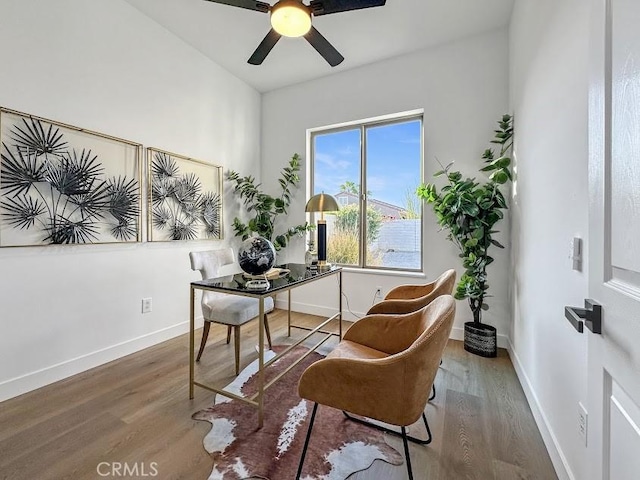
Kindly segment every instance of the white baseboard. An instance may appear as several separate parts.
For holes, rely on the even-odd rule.
[[[189,322],[182,322],[145,335],[80,356],[0,383],[0,402],[20,395],[109,362],[189,332]],[[196,320],[196,325],[202,324],[202,318]]]
[[[449,338],[452,339],[462,341],[464,340],[464,327],[459,327],[453,326],[452,330]],[[496,339],[497,344],[498,348],[503,348],[508,349],[510,344],[509,339],[506,335],[501,334],[497,334]]]
[[[528,377],[523,368],[519,358],[514,349],[510,339],[507,339],[508,343],[508,351],[513,365],[528,402],[531,410],[548,452],[559,480],[577,480],[574,475],[554,433],[540,404],[537,396]]]

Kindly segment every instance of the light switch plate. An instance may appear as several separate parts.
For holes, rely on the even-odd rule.
[[[572,241],[571,257],[573,262],[573,267],[572,265],[573,270],[578,271],[582,271],[583,253],[583,248],[582,239],[579,237],[574,237]]]
[[[587,446],[588,421],[588,414],[585,407],[581,402],[578,402],[578,433],[580,437],[581,437],[583,441],[585,446]]]

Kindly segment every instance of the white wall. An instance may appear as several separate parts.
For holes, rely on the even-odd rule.
[[[260,97],[258,93],[121,0],[19,0],[0,0],[0,105],[175,152],[259,176]],[[188,283],[199,276],[189,268],[188,251],[226,243],[204,242],[10,248],[0,250],[0,400],[10,397],[188,331]],[[225,199],[225,227],[231,224],[234,203],[227,192]],[[142,297],[153,297],[153,313],[140,314]]]
[[[262,106],[262,169],[273,173],[267,186],[275,190],[275,174],[295,152],[305,155],[306,129],[416,109],[424,109],[424,140],[425,178],[430,179],[439,168],[435,159],[445,163],[455,160],[458,168],[470,175],[479,175],[480,157],[492,137],[495,123],[508,108],[508,39],[506,30],[501,30],[380,62],[264,94]],[[376,286],[383,286],[383,294],[398,283],[423,283],[425,278],[411,278],[378,274],[344,273],[344,286],[351,310],[361,316],[371,305]],[[427,207],[424,235],[424,262],[427,278],[432,279],[445,270],[453,267],[462,272],[456,250],[439,230],[431,210]],[[495,298],[489,299],[491,310],[485,314],[486,321],[498,327],[499,334],[506,335],[509,327],[507,276],[509,251],[495,251],[496,262],[490,272],[490,282]],[[314,287],[307,290],[293,292],[293,307],[301,311],[320,312],[337,304],[334,285],[326,284],[323,288]],[[291,210],[288,221],[295,225],[304,221],[305,188],[300,188],[295,198],[300,206]],[[464,321],[471,320],[471,314],[466,303],[460,302],[456,324],[459,329]],[[299,242],[286,250],[291,261],[303,259],[304,243]],[[505,220],[499,227],[508,239],[509,223]]]
[[[578,334],[563,317],[564,305],[581,306],[588,290],[586,274],[573,271],[569,255],[572,236],[586,237],[588,230],[587,162],[588,158],[587,123],[588,79],[587,66],[588,32],[588,3],[581,0],[517,0],[510,27],[511,104],[515,117],[515,154],[517,173],[512,209],[513,297],[512,358],[560,478],[585,479],[581,466],[585,450],[578,435],[577,420],[577,403],[586,400],[586,336]]]

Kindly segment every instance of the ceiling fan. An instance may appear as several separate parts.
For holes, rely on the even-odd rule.
[[[268,3],[257,0],[206,0],[211,2],[233,6],[270,14],[272,28],[248,60],[248,63],[259,66],[282,36],[297,37],[303,36],[333,68],[342,62],[345,58],[312,25],[312,16],[317,16],[386,5],[386,0],[311,0],[308,6],[300,0],[280,0],[272,6]]]

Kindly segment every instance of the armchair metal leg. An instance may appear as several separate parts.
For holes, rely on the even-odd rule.
[[[302,470],[308,446],[310,439],[313,426],[318,405],[318,403],[316,402],[312,411],[310,422],[302,452],[300,461],[296,476],[296,480],[299,480]]]
[[[268,344],[270,349],[272,349],[272,343],[271,339],[270,330],[268,322],[267,314],[264,314],[264,325],[265,331],[267,338]]]
[[[401,428],[402,435],[405,454],[407,467],[408,475],[409,480],[413,480],[413,477],[411,463],[407,439],[408,441],[408,438],[406,433],[406,429],[403,425]]]
[[[351,415],[345,411],[342,412],[348,419],[356,422],[379,430],[393,435],[399,436],[403,436],[404,434],[380,425],[355,417]],[[432,435],[425,413],[423,412],[422,416],[425,426],[427,434],[427,439],[423,440],[410,435],[406,435],[407,440],[421,445],[426,445],[432,442]]]
[[[229,344],[230,342],[231,336],[232,326],[229,325],[227,329],[227,336],[226,343]]]
[[[206,321],[204,323],[201,343],[198,354],[197,355],[196,361],[200,361],[200,359],[204,350],[208,338],[210,327],[210,323],[212,322]]]
[[[234,326],[234,335],[235,357],[235,373],[237,377],[239,375],[240,359],[240,326]]]

